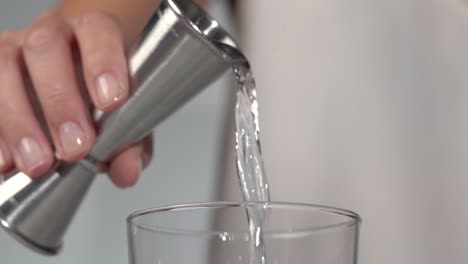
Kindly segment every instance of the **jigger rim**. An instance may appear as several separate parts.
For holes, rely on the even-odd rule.
[[[161,6],[170,8],[177,16],[182,21],[201,39],[216,53],[224,59],[231,62],[238,61],[244,62],[246,60],[244,55],[239,51],[239,46],[232,37],[230,33],[225,30],[219,23],[218,21],[211,16],[206,11],[191,0],[166,0],[161,2]]]
[[[12,226],[4,219],[0,215],[0,225],[1,229],[2,229],[17,241],[28,248],[38,253],[43,255],[50,256],[56,255],[60,252],[62,248],[62,243],[58,246],[53,248],[49,247],[46,247],[33,241],[29,239],[25,236],[18,230],[16,229]]]

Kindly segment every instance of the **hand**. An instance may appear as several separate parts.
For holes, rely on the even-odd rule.
[[[79,17],[65,18],[54,12],[50,12],[40,17],[30,26],[22,30],[5,31],[0,36],[0,172],[7,172],[15,167],[34,178],[40,177],[53,165],[55,153],[64,161],[76,161],[86,156],[91,150],[96,138],[96,132],[90,109],[95,108],[104,111],[112,111],[121,105],[126,99],[129,93],[129,80],[126,55],[126,43],[123,31],[116,19],[109,15],[99,12],[92,12]],[[112,180],[117,186],[126,187],[135,184],[144,166],[149,163],[152,153],[152,142],[150,137],[127,149],[115,157],[107,166]],[[34,103],[36,97],[42,113],[41,116]]]

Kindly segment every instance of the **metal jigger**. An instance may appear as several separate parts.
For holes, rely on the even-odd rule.
[[[200,8],[189,0],[165,0],[159,7],[147,25],[131,53],[129,66],[135,92],[124,105],[114,112],[102,115],[96,120],[101,130],[96,143],[88,157],[75,163],[59,163],[40,180],[32,180],[22,172],[15,172],[7,176],[0,177],[0,222],[4,229],[22,243],[35,251],[48,255],[58,254],[62,246],[62,239],[67,228],[95,176],[99,171],[96,166],[96,162],[106,162],[120,149],[138,141],[151,132],[154,127],[188,100],[236,63],[242,63],[245,59],[230,36]]]

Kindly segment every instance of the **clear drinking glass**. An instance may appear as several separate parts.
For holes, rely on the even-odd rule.
[[[263,225],[263,237],[266,253],[266,264],[303,264],[307,263],[322,264],[357,264],[358,228],[361,220],[358,215],[349,211],[330,207],[302,204],[266,202],[220,202],[216,203],[191,204],[171,206],[140,211],[129,216],[127,220],[128,226],[130,264],[252,264],[252,241],[249,230],[247,211],[261,208],[265,211]]]

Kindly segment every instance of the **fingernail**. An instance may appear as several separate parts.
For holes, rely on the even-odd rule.
[[[150,157],[149,156],[146,152],[142,146],[141,150],[139,160],[140,158],[140,168],[143,169],[148,165],[150,161]]]
[[[144,162],[142,158],[140,156],[139,161],[139,172],[141,173],[143,171],[144,167]]]
[[[0,169],[4,168],[7,164],[6,156],[3,149],[1,147],[0,150]]]
[[[45,153],[41,148],[38,142],[34,139],[30,137],[25,137],[20,140],[19,151],[23,164],[31,173],[46,163],[46,157]]]
[[[123,91],[122,87],[113,74],[105,73],[100,76],[97,80],[97,91],[98,99],[102,105],[110,105],[119,100],[123,96]]]
[[[59,128],[59,134],[61,145],[63,150],[66,155],[73,155],[81,152],[85,142],[86,137],[82,129],[77,123],[73,122],[64,122]]]

